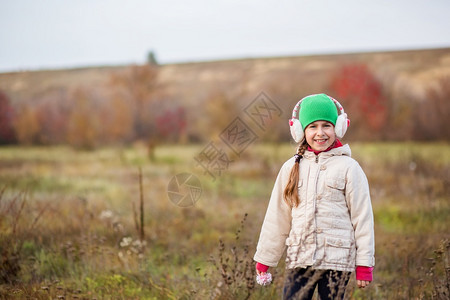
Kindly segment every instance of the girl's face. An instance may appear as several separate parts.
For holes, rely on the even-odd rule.
[[[305,137],[307,142],[312,149],[316,151],[323,151],[329,148],[336,140],[336,136],[333,124],[329,122],[325,121],[315,121],[307,126],[305,129]]]

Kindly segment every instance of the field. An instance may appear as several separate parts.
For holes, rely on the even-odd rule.
[[[274,283],[267,287],[255,286],[253,256],[272,186],[281,164],[291,156],[295,147],[291,144],[254,144],[233,161],[215,180],[196,165],[195,157],[205,145],[160,146],[156,148],[154,160],[149,159],[146,147],[138,143],[130,147],[97,149],[92,151],[83,151],[63,146],[43,147],[0,147],[0,299],[278,299],[283,285],[283,262],[273,271]],[[449,299],[450,221],[450,145],[446,143],[381,143],[351,143],[353,156],[359,161],[369,178],[376,225],[376,265],[374,283],[366,290],[358,290],[352,278],[345,297],[352,299]],[[194,206],[183,208],[172,203],[168,196],[168,184],[175,175],[184,172],[195,174],[201,182],[201,196]],[[144,207],[140,211],[141,196]]]

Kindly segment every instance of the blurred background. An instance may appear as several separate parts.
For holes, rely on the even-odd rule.
[[[352,122],[344,142],[349,142],[354,156],[364,168],[371,184],[377,236],[377,274],[375,283],[366,293],[350,289],[347,298],[396,299],[448,297],[450,131],[447,120],[450,113],[450,22],[448,1],[286,1],[166,1],[118,0],[44,1],[0,1],[0,253],[0,295],[6,297],[108,297],[162,299],[276,299],[282,285],[283,263],[274,271],[276,282],[269,288],[254,287],[252,258],[270,192],[279,169],[295,150],[287,125],[294,105],[306,95],[325,92],[340,101]],[[168,200],[168,182],[183,171],[200,177],[202,196],[193,206],[182,208]],[[238,152],[228,149],[222,136],[238,116],[249,128],[255,139]],[[278,111],[263,128],[249,118],[248,108],[256,108],[262,97]],[[218,168],[206,170],[198,158],[213,144],[227,157]],[[192,188],[181,184],[179,194],[192,197]]]
[[[448,5],[445,1],[435,1],[430,5],[418,0],[360,4],[357,0],[338,3],[331,1],[288,1],[280,4],[270,0],[260,5],[255,2],[222,1],[213,6],[204,1],[155,3],[151,1],[132,1],[126,4],[119,1],[81,1],[69,4],[59,1],[17,1],[2,4],[0,37],[3,42],[0,51],[1,143],[36,144],[67,144],[83,147],[93,147],[106,144],[123,144],[139,139],[167,142],[206,142],[262,91],[281,107],[287,120],[295,102],[308,94],[326,92],[342,102],[352,121],[349,139],[382,140],[449,140],[449,130],[443,123],[449,111],[447,98],[449,92],[450,38],[444,33],[450,22],[446,16]],[[269,132],[277,142],[287,141],[289,136],[284,123],[280,122]]]

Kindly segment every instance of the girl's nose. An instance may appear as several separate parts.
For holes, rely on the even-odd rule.
[[[320,125],[317,129],[317,130],[316,134],[319,135],[323,135],[324,132],[322,127]]]

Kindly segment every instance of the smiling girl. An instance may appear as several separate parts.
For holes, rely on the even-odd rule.
[[[346,132],[349,122],[342,106],[334,99],[324,94],[318,94],[303,98],[295,106],[290,124],[291,134],[298,144],[297,153],[282,166],[275,183],[262,227],[256,253],[254,258],[258,275],[265,275],[269,268],[277,265],[287,246],[286,260],[287,274],[283,291],[283,299],[311,299],[317,286],[320,299],[343,299],[346,286],[352,272],[356,270],[357,287],[366,288],[371,282],[374,263],[374,240],[373,217],[368,182],[363,170],[351,156],[350,146],[341,144],[338,138],[342,138]]]

